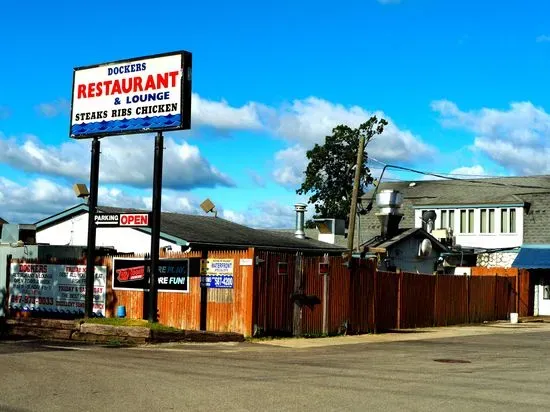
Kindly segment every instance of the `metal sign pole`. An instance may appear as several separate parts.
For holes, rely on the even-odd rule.
[[[90,182],[90,191],[88,207],[88,230],[87,253],[86,283],[85,304],[85,318],[93,317],[94,280],[95,278],[96,234],[95,218],[97,206],[98,185],[99,181],[100,142],[97,137],[92,140]]]
[[[162,181],[163,157],[164,140],[162,132],[158,132],[156,136],[155,143],[154,168],[153,179],[152,214],[151,247],[151,266],[149,292],[149,301],[148,320],[151,322],[157,322],[157,275],[159,259],[160,235],[161,211]]]

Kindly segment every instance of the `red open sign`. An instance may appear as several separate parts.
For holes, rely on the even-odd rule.
[[[120,226],[149,226],[149,216],[146,212],[142,214],[121,214],[119,221]]]

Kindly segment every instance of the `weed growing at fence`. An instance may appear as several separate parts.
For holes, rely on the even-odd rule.
[[[159,323],[151,323],[145,320],[133,319],[111,318],[90,318],[88,319],[82,319],[78,322],[83,323],[87,323],[104,325],[130,327],[145,327],[157,331],[169,332],[182,331],[176,328],[163,325]]]

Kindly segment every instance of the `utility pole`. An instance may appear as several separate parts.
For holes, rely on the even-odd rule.
[[[348,246],[347,246],[349,254],[348,258],[348,262],[351,262],[353,250],[354,240],[355,225],[357,210],[358,194],[360,186],[362,164],[363,164],[364,153],[365,143],[365,138],[364,134],[361,134],[359,140],[358,151],[352,196],[350,212],[349,226],[348,233]]]

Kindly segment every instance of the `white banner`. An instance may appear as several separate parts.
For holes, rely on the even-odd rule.
[[[190,87],[190,53],[178,52],[164,55],[153,56],[74,69],[71,115],[71,137],[76,138],[166,130],[181,129],[190,121],[190,90],[185,90]]]
[[[54,312],[69,313],[73,314],[84,313],[86,286],[85,288],[86,265],[61,265],[25,263],[12,263],[10,268],[9,301],[10,308],[35,310],[43,313]],[[105,316],[106,284],[107,268],[103,266],[95,266],[93,312],[99,316]]]

